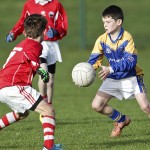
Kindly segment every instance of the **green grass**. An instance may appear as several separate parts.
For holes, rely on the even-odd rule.
[[[79,88],[74,85],[71,78],[71,73],[73,66],[79,62],[87,60],[94,45],[96,38],[104,31],[101,21],[100,14],[104,8],[111,4],[116,4],[122,7],[125,12],[125,17],[124,28],[131,32],[135,40],[139,54],[139,62],[145,73],[145,81],[148,91],[150,86],[149,71],[149,58],[150,54],[149,49],[149,26],[150,21],[148,17],[149,11],[149,0],[136,1],[134,0],[128,0],[124,1],[120,0],[106,0],[96,1],[86,0],[86,19],[87,23],[86,28],[86,50],[80,49],[79,14],[79,1],[71,1],[61,0],[65,7],[68,13],[69,23],[69,27],[68,36],[61,41],[60,43],[62,51],[63,63],[59,63],[57,64],[54,99],[54,105],[56,112],[56,128],[55,139],[56,143],[62,143],[66,150],[144,150],[142,149],[149,150],[150,144],[150,129],[149,127],[150,121],[146,115],[141,111],[136,101],[136,100],[119,101],[113,98],[110,102],[111,105],[123,113],[128,115],[131,117],[132,121],[130,126],[124,129],[121,137],[113,139],[109,138],[109,135],[113,127],[113,122],[108,118],[94,112],[91,108],[91,103],[101,83],[101,81],[97,78],[92,86],[85,88]],[[43,142],[43,134],[41,124],[38,119],[38,114],[31,112],[30,116],[26,119],[21,121],[6,128],[0,132],[0,150],[41,150]],[[20,14],[24,1],[12,0],[2,0],[0,7],[0,68],[3,65],[10,51],[24,36],[19,37],[15,42],[7,44],[5,41],[5,36],[17,20]],[[0,116],[2,116],[6,113],[12,111],[5,105],[0,103]],[[36,76],[33,83],[33,87],[37,89],[37,83],[38,77]],[[150,96],[149,92],[147,96]]]

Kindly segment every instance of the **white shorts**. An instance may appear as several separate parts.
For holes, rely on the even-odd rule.
[[[58,62],[62,62],[62,59],[60,50],[59,46],[58,41],[44,41],[41,43],[43,47],[42,54],[40,57],[42,57],[46,59],[48,65],[50,65],[56,63],[58,60]]]
[[[39,99],[40,93],[38,92],[30,86],[12,86],[10,87],[6,87],[1,89],[0,92],[0,101],[3,103],[7,104],[10,108],[16,112],[24,113],[25,111],[30,109],[37,101]]]
[[[146,89],[143,82],[143,77],[141,76],[136,76],[138,77],[134,76],[136,77],[125,78],[127,79],[116,80],[109,78],[108,78],[105,80],[103,82],[100,88],[99,87],[99,91],[101,91],[108,94],[113,96],[119,99],[120,100],[124,99],[123,98],[127,99],[134,98],[134,95],[140,93],[146,93]]]

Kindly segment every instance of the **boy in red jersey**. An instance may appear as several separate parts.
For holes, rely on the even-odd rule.
[[[23,33],[24,28],[23,27],[23,22],[26,17],[32,14],[39,14],[44,15],[48,22],[46,29],[47,33],[44,37],[44,41],[42,43],[43,47],[42,56],[41,54],[40,59],[41,67],[43,68],[49,72],[50,79],[48,83],[44,83],[39,76],[39,81],[38,86],[39,84],[39,90],[42,96],[43,97],[49,102],[47,103],[52,103],[52,101],[54,86],[53,81],[54,83],[54,76],[56,68],[56,63],[57,61],[62,62],[61,54],[59,49],[58,40],[60,40],[66,35],[68,26],[68,22],[66,13],[64,8],[61,3],[57,0],[27,0],[27,1],[24,5],[23,11],[21,16],[19,20],[7,36],[6,39],[7,42],[11,42],[15,40],[19,35]]]
[[[24,24],[25,34],[27,38],[18,44],[11,52],[6,62],[3,67],[0,71],[0,101],[8,105],[13,111],[3,116],[0,120],[0,130],[8,126],[13,123],[25,118],[29,115],[29,110],[39,113],[43,116],[42,122],[42,126],[44,133],[44,148],[42,149],[49,150],[56,150],[54,143],[54,139],[55,121],[54,111],[51,105],[50,105],[45,101],[43,99],[39,92],[32,88],[32,80],[36,73],[40,75],[43,81],[43,82],[47,83],[49,80],[49,75],[47,71],[40,67],[39,61],[39,57],[42,52],[42,47],[41,42],[43,41],[45,29],[47,24],[47,20],[42,15],[36,14],[32,14],[25,19]]]

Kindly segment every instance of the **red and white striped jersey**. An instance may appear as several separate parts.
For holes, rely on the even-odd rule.
[[[35,3],[35,0],[27,0],[27,1],[24,5],[20,19],[18,21],[11,31],[12,32],[14,33],[14,38],[16,39],[18,35],[22,34],[24,29],[23,24],[24,21],[27,16],[31,14],[39,14],[44,15],[48,22],[46,30],[47,32],[49,28],[53,28],[57,30],[59,33],[59,35],[53,38],[48,38],[45,34],[44,40],[55,41],[60,39],[64,37],[67,33],[68,25],[68,21],[66,13],[64,8],[61,3],[57,0],[53,0],[48,2],[48,3],[44,5],[40,5],[39,3]]]
[[[39,66],[39,56],[41,55],[42,51],[42,45],[36,41],[35,41],[31,39],[27,38],[24,40],[15,47],[14,48],[11,52],[6,62],[3,67],[4,68],[0,70],[0,89],[5,87],[17,85],[24,86],[31,85],[32,87],[32,80],[35,74],[36,74],[36,70]]]

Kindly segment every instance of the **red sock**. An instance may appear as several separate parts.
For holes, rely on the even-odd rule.
[[[42,125],[44,133],[44,146],[49,149],[52,148],[53,148],[54,142],[54,135],[55,125],[55,121],[54,117],[50,116],[44,116],[42,120]]]
[[[18,120],[15,113],[13,112],[12,112],[5,114],[0,120],[0,129],[5,128],[7,126],[8,126],[13,123],[17,121],[18,121]]]

